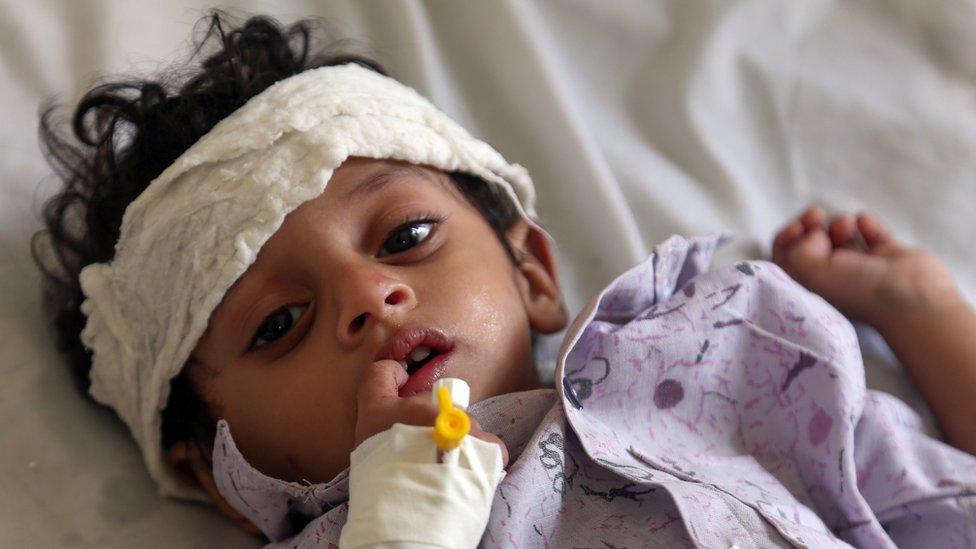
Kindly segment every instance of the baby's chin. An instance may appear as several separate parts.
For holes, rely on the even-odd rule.
[[[471,389],[470,403],[471,404],[503,395],[541,388],[542,386],[534,361],[530,355],[523,363],[516,365],[508,364],[482,369],[475,368],[470,372],[462,372],[455,376],[467,381]]]

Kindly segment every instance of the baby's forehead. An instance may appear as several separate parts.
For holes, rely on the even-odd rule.
[[[378,159],[362,157],[350,157],[337,168],[327,184],[341,195],[346,195],[350,194],[362,196],[372,193],[398,178],[413,178],[437,184],[445,190],[453,191],[454,187],[450,183],[450,176],[442,170],[431,166],[392,159]]]

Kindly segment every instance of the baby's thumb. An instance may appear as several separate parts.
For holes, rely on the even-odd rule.
[[[360,379],[357,391],[357,401],[360,407],[365,406],[372,402],[386,398],[398,398],[398,390],[408,379],[408,375],[397,361],[387,359],[374,362],[367,366]]]

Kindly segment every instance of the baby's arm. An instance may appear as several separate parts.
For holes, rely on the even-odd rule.
[[[351,456],[349,513],[341,534],[341,548],[401,549],[420,548],[474,547],[479,543],[487,523],[496,487],[503,477],[507,454],[503,443],[494,435],[484,432],[472,417],[470,436],[462,438],[457,463],[436,463],[432,429],[436,410],[430,403],[430,393],[404,398],[397,397],[397,390],[406,380],[406,374],[396,362],[387,360],[374,363],[364,373],[357,398],[356,447]]]
[[[976,456],[976,311],[960,296],[956,301],[928,310],[907,312],[891,316],[876,326],[908,373],[937,419],[947,442]]]
[[[875,327],[892,349],[934,414],[947,442],[976,456],[976,313],[960,293],[948,268],[930,252],[906,247],[893,238],[880,220],[869,214],[837,217],[826,227],[824,210],[813,206],[779,232],[773,244],[773,260],[800,283],[821,296],[846,315]]]

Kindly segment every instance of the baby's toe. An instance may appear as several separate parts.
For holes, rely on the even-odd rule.
[[[774,239],[773,243],[774,253],[776,249],[789,247],[791,245],[804,233],[804,227],[797,219],[787,225],[779,231]]]
[[[826,212],[821,206],[810,206],[800,215],[799,220],[806,231],[816,230],[821,228],[826,218]]]
[[[810,231],[799,238],[791,246],[774,248],[773,261],[781,267],[785,272],[798,281],[808,287],[823,269],[829,258],[832,248],[831,240],[826,231],[820,229]]]
[[[829,235],[834,247],[843,248],[849,248],[853,246],[855,237],[856,225],[854,217],[849,215],[840,215],[833,219],[829,226],[828,231]]]
[[[856,223],[858,229],[864,238],[866,244],[872,249],[879,247],[896,244],[896,241],[882,220],[875,215],[867,212],[862,212],[857,216]]]

